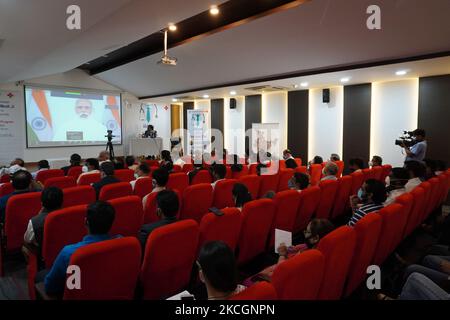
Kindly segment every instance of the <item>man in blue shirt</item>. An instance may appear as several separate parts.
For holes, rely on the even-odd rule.
[[[33,181],[31,173],[27,171],[23,170],[19,170],[13,174],[12,179],[12,185],[14,189],[13,193],[6,195],[0,198],[0,222],[4,222],[5,218],[6,208],[8,200],[13,196],[16,195],[30,192],[32,187],[32,181]]]
[[[45,289],[48,294],[55,295],[59,295],[64,293],[67,271],[70,261],[72,255],[77,249],[90,244],[106,240],[109,240],[113,238],[108,234],[114,221],[115,215],[115,210],[108,202],[98,201],[88,206],[86,218],[86,226],[88,230],[88,235],[84,237],[81,242],[74,244],[65,246],[58,255],[50,271],[45,278]]]
[[[419,163],[424,163],[424,159],[426,155],[427,147],[427,143],[425,139],[425,134],[426,136],[425,130],[421,129],[417,129],[413,131],[413,136],[417,142],[417,143],[410,147],[409,147],[405,145],[402,146],[405,150],[406,155],[405,162],[414,161],[421,162]]]

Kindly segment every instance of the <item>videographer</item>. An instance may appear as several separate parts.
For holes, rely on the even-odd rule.
[[[415,140],[415,144],[409,147],[404,142],[401,146],[405,151],[406,155],[405,162],[417,161],[423,164],[426,155],[427,147],[427,142],[425,139],[426,134],[424,129],[417,129],[412,132],[412,136]]]

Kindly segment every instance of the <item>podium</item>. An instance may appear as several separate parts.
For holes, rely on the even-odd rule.
[[[156,156],[160,154],[162,150],[163,146],[163,139],[159,137],[155,138],[134,138],[130,140],[129,151],[128,155],[133,155],[137,157],[140,156],[145,156],[152,155]]]

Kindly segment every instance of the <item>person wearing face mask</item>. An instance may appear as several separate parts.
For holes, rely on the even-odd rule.
[[[308,174],[304,173],[300,173],[296,172],[288,182],[288,188],[292,190],[296,190],[299,192],[309,187],[310,183],[310,178]]]
[[[383,182],[373,179],[369,179],[363,184],[362,188],[358,191],[358,195],[356,197],[355,195],[350,198],[350,201],[353,213],[348,225],[353,227],[356,223],[366,215],[372,212],[376,212],[384,207],[384,203],[387,198],[386,188]]]
[[[298,167],[298,166],[293,156],[292,155],[291,151],[288,149],[287,149],[283,151],[283,159],[285,160],[285,164],[286,168],[289,168],[294,169]]]
[[[375,155],[371,158],[373,159],[369,162],[369,167],[371,168],[378,167],[382,166],[382,158],[379,156]]]
[[[384,204],[386,206],[394,203],[395,199],[406,192],[405,185],[408,181],[409,177],[408,171],[404,168],[396,167],[398,168],[393,168],[389,177],[390,184],[386,189],[388,193],[388,196]]]
[[[97,159],[93,158],[87,158],[84,165],[82,168],[82,173],[78,178],[77,182],[78,184],[82,176],[89,174],[100,173],[99,168],[99,162]]]
[[[142,163],[136,168],[135,175],[135,180],[130,182],[131,186],[134,191],[135,187],[137,180],[144,178],[149,177],[150,172],[150,168],[147,163]]]
[[[166,190],[166,186],[168,182],[169,177],[169,173],[165,169],[161,168],[154,171],[153,170],[152,179],[153,188],[151,193],[158,193],[161,191]],[[143,198],[143,202],[144,208],[148,197],[148,195]]]

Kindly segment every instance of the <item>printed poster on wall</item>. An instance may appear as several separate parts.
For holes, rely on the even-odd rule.
[[[207,151],[210,144],[208,120],[208,111],[204,110],[187,110],[188,129],[190,138],[190,145],[188,148],[188,154],[199,152],[202,154]]]
[[[20,108],[20,98],[24,95],[20,92],[14,91],[6,91],[0,90],[0,162],[0,166],[8,166],[13,159],[17,157],[23,158],[25,133],[23,131],[23,124],[24,120]]]

